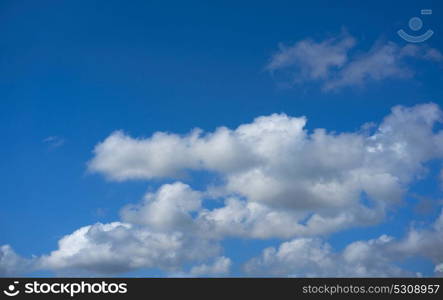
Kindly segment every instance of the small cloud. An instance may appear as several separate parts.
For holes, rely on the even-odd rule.
[[[431,60],[440,62],[443,61],[443,54],[439,51],[433,48],[429,48],[424,55],[425,58]]]
[[[436,265],[434,271],[436,274],[436,276],[443,277],[443,263],[439,263],[441,264]]]
[[[50,149],[53,149],[58,148],[64,145],[65,141],[65,139],[61,137],[57,136],[50,136],[43,139],[43,142],[48,145]]]

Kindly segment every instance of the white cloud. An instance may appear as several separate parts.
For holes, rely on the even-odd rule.
[[[347,52],[355,45],[355,39],[347,35],[343,34],[341,37],[328,39],[318,43],[310,39],[300,41],[291,46],[286,46],[281,43],[279,51],[273,55],[266,69],[272,72],[279,70],[290,68],[298,68],[298,75],[292,79],[296,82],[300,82],[306,80],[324,79],[329,77],[333,69],[342,67],[347,62],[348,58]]]
[[[47,255],[29,260],[20,257],[8,246],[0,246],[0,276],[15,276],[35,270],[52,270],[63,275],[84,274],[116,274],[142,268],[158,268],[173,274],[189,276],[220,276],[229,274],[232,262],[229,258],[216,256],[220,251],[218,244],[214,241],[197,236],[178,232],[168,233],[152,231],[145,227],[138,227],[125,223],[116,222],[107,224],[98,224],[83,227],[59,240],[59,248]],[[427,258],[435,263],[435,276],[442,276],[443,222],[443,209],[439,216],[429,229],[411,228],[404,238],[398,240],[386,235],[370,240],[352,242],[341,251],[334,251],[328,243],[318,237],[304,237],[285,242],[276,248],[272,247],[264,249],[261,255],[250,260],[243,266],[246,274],[256,276],[354,277],[421,276],[421,274],[402,269],[396,265],[408,258],[420,256]],[[191,267],[189,274],[181,273],[183,265],[212,259],[212,263],[204,263]]]
[[[25,272],[29,272],[33,270],[33,259],[29,260],[23,258],[16,254],[12,248],[8,245],[2,245],[0,248],[0,277],[6,276],[8,277],[17,276]]]
[[[229,274],[232,261],[228,258],[223,256],[221,257],[217,257],[212,264],[203,264],[196,266],[192,267],[190,271],[190,274],[196,276],[218,276],[225,275]]]
[[[388,78],[409,78],[413,76],[414,72],[407,64],[406,59],[409,57],[434,61],[443,61],[443,56],[438,50],[415,45],[408,45],[401,47],[392,42],[376,43],[370,51],[353,59],[338,73],[336,78],[333,78],[326,82],[324,87],[327,91],[347,86],[363,85],[368,80],[379,81]]]
[[[116,274],[142,268],[157,268],[169,271],[176,271],[185,263],[202,261],[214,256],[220,251],[218,245],[207,240],[190,236],[179,232],[170,233],[156,232],[144,227],[137,227],[128,223],[114,222],[107,224],[96,223],[98,224],[83,227],[64,237],[59,242],[59,248],[47,255],[40,258],[38,266],[42,269],[48,269],[63,273],[70,272],[87,272],[95,274]]]
[[[436,264],[443,262],[443,209],[431,229],[423,229],[411,228],[405,238],[400,242],[393,246],[393,250],[398,255],[403,255],[407,256],[413,254],[417,254],[429,258]]]
[[[222,197],[225,206],[211,210],[199,210],[200,197],[183,186],[176,195],[177,200],[162,195],[167,195],[170,187],[156,195],[148,195],[144,204],[123,210],[123,220],[162,227],[191,224],[191,210],[198,212],[197,225],[213,234],[260,238],[279,237],[288,238],[298,235],[313,235],[329,233],[352,226],[375,224],[382,220],[387,209],[401,200],[410,183],[424,174],[426,161],[443,157],[443,132],[434,132],[433,126],[442,120],[442,113],[436,104],[424,104],[408,108],[400,106],[395,107],[372,134],[360,130],[353,133],[332,133],[322,129],[317,129],[310,133],[305,129],[306,118],[277,114],[256,118],[252,123],[244,124],[233,130],[223,127],[210,134],[195,130],[184,136],[159,132],[148,138],[135,139],[118,130],[95,147],[95,155],[89,165],[91,171],[98,172],[113,180],[149,179],[169,177],[180,178],[189,170],[205,170],[220,175],[222,184],[208,188],[204,197]],[[189,203],[193,203],[191,209],[185,207]]]
[[[277,249],[272,247],[264,250],[261,256],[253,259],[246,263],[244,268],[247,273],[251,275],[260,275],[310,277],[375,277],[398,276],[406,276],[411,274],[391,264],[390,260],[380,251],[391,238],[387,236],[381,236],[380,238],[367,241],[358,241],[350,244],[341,252],[334,252],[329,244],[317,238],[300,238],[287,242],[281,244]]]
[[[443,54],[436,49],[421,45],[407,45],[402,47],[392,42],[378,42],[367,52],[352,56],[350,52],[356,44],[354,37],[343,34],[336,38],[318,42],[309,39],[298,41],[292,46],[281,46],[278,52],[272,56],[270,61],[266,67],[272,74],[281,73],[288,73],[290,84],[296,84],[313,81],[322,81],[324,91],[336,90],[348,86],[360,86],[369,81],[378,81],[390,78],[402,79],[411,77],[415,74],[408,64],[407,58],[412,58],[439,62],[443,61]]]
[[[372,80],[376,81],[388,78],[407,78],[412,77],[413,73],[409,68],[405,66],[403,61],[404,57],[401,52],[401,48],[392,42],[389,42],[385,44],[377,44],[367,53],[353,60],[340,71],[336,79],[332,79],[327,82],[324,87],[327,90],[337,89],[346,86],[350,86],[361,85],[367,81]]]
[[[63,146],[65,143],[65,139],[61,137],[57,136],[50,136],[44,139],[43,138],[43,142],[47,144],[51,149],[57,148]]]
[[[211,275],[220,274],[229,269],[229,258],[217,258],[220,254],[220,242],[224,237],[260,238],[296,238],[276,248],[267,249],[262,256],[251,261],[246,268],[251,274],[260,273],[271,275],[365,276],[400,275],[407,274],[392,263],[396,259],[417,255],[426,256],[437,265],[442,263],[443,214],[435,223],[432,229],[412,229],[404,239],[396,242],[384,236],[375,240],[353,242],[341,252],[336,252],[318,236],[329,234],[350,227],[371,225],[383,220],[387,211],[401,201],[410,184],[426,174],[425,162],[443,157],[443,131],[435,131],[435,125],[442,120],[442,112],[436,104],[424,104],[411,107],[397,106],[378,126],[374,125],[372,129],[365,125],[355,132],[335,133],[323,129],[305,130],[306,118],[276,114],[256,118],[253,122],[231,129],[223,127],[207,134],[197,129],[186,135],[159,132],[148,138],[133,138],[120,131],[113,133],[94,148],[95,155],[89,164],[89,169],[116,181],[167,178],[186,178],[186,173],[193,170],[212,171],[217,177],[218,185],[210,185],[201,191],[194,190],[188,184],[177,182],[161,185],[157,191],[147,193],[140,204],[125,206],[121,211],[121,222],[85,226],[62,238],[57,249],[37,259],[25,260],[16,255],[9,246],[2,246],[0,253],[0,273],[8,274],[13,270],[27,270],[19,266],[29,264],[38,269],[48,269],[63,274],[89,273],[96,274],[116,274],[142,268],[157,268],[169,273],[181,274],[183,267],[193,265],[190,275]],[[208,209],[207,201],[222,201],[214,208]]]
[[[271,238],[288,238],[299,235],[307,236],[328,234],[350,226],[365,225],[371,224],[381,219],[377,211],[364,208],[359,208],[354,211],[352,209],[345,211],[333,213],[329,216],[321,213],[307,213],[303,211],[298,212],[285,209],[270,208],[269,206],[254,202],[250,202],[234,198],[229,198],[225,200],[223,207],[210,210],[202,210],[199,215],[197,221],[201,230],[213,236],[232,236],[248,238],[258,238],[262,239]]]
[[[443,210],[433,225],[432,229],[419,230],[412,228],[404,238],[398,241],[391,237],[383,235],[376,239],[365,241],[356,241],[349,244],[340,252],[333,251],[329,244],[318,238],[296,238],[291,241],[282,243],[278,248],[271,247],[264,250],[260,256],[252,259],[245,264],[244,268],[247,273],[251,275],[295,276],[346,277],[361,277],[414,276],[420,275],[399,268],[396,264],[409,257],[421,256],[430,259],[436,264],[435,269],[436,275],[440,275],[442,266],[439,262],[443,261]]]
[[[429,49],[427,49],[423,55],[424,58],[427,59],[434,61],[439,62],[443,61],[443,54],[439,51],[437,49],[431,48]]]
[[[147,179],[163,177],[169,177],[180,178],[184,169],[211,169],[225,171],[230,171],[246,167],[254,162],[252,155],[239,155],[246,150],[239,139],[233,136],[231,131],[221,126],[213,133],[202,136],[201,131],[197,129],[182,137],[178,135],[158,132],[148,139],[134,139],[126,135],[121,131],[116,131],[103,142],[95,147],[96,156],[89,164],[89,170],[103,173],[113,180],[121,181],[129,179]]]

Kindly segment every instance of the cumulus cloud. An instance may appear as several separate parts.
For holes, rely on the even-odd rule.
[[[264,239],[269,238],[289,238],[297,235],[301,236],[322,235],[331,233],[350,226],[351,224],[355,226],[372,224],[380,218],[377,211],[364,208],[334,213],[330,215],[324,215],[320,212],[316,213],[310,213],[294,211],[288,211],[284,209],[276,209],[262,204],[234,198],[229,198],[225,200],[223,207],[210,210],[202,210],[199,215],[197,221],[201,230],[220,237],[227,236]]]
[[[435,272],[437,276],[441,275],[443,264],[437,264],[442,261],[443,238],[443,211],[433,225],[432,229],[421,230],[411,229],[401,241],[387,235],[383,235],[376,239],[365,241],[356,241],[349,244],[340,252],[334,251],[328,243],[318,238],[297,238],[283,243],[277,248],[272,247],[265,249],[261,255],[248,261],[244,266],[245,272],[251,275],[263,275],[286,276],[355,277],[419,276],[422,274],[414,274],[395,265],[408,257],[423,256],[436,263]]]
[[[387,211],[400,203],[410,184],[426,175],[426,162],[443,158],[443,131],[436,130],[436,124],[442,121],[442,112],[436,104],[429,103],[411,107],[395,106],[379,125],[365,126],[355,132],[335,133],[322,129],[306,130],[306,117],[291,117],[284,114],[275,114],[259,117],[234,129],[223,127],[207,133],[197,129],[185,135],[159,132],[148,138],[134,138],[121,131],[114,132],[96,147],[88,169],[115,181],[165,179],[171,182],[161,185],[156,191],[146,193],[141,202],[123,207],[120,212],[121,221],[85,226],[62,238],[57,249],[43,256],[29,260],[21,258],[8,246],[2,246],[0,253],[0,274],[36,269],[52,270],[61,274],[118,274],[136,269],[157,268],[173,274],[182,274],[186,265],[191,276],[215,276],[229,273],[230,258],[220,257],[221,242],[225,237],[293,239],[278,247],[266,249],[262,256],[249,261],[244,269],[250,274],[309,276],[401,276],[410,274],[394,265],[396,260],[418,255],[427,257],[437,266],[442,263],[443,213],[429,229],[413,228],[401,241],[385,236],[369,241],[356,241],[337,253],[324,241],[325,235],[350,227],[371,225],[383,221]],[[197,191],[184,182],[170,180],[192,178],[192,170],[211,172],[217,177],[216,183]],[[217,205],[205,205],[211,201]]]
[[[33,270],[33,259],[25,259],[16,254],[14,250],[8,245],[0,246],[0,276],[9,276],[7,277],[17,276],[25,272],[29,272]]]
[[[266,68],[271,74],[281,73],[289,78],[290,84],[295,84],[316,81],[321,81],[323,85],[323,90],[328,91],[336,90],[348,86],[360,86],[369,81],[379,81],[385,79],[400,79],[413,77],[414,73],[412,69],[408,64],[408,58],[412,58],[437,62],[443,62],[443,54],[436,49],[421,45],[412,45],[400,46],[393,42],[376,42],[369,51],[354,55],[350,52],[356,44],[356,39],[346,34],[341,34],[340,36],[317,42],[311,39],[301,40],[290,46],[280,45],[279,51],[272,56]]]
[[[441,158],[443,154],[443,133],[434,131],[435,124],[442,121],[442,112],[436,104],[425,104],[412,107],[396,106],[371,135],[363,130],[347,133],[334,133],[319,128],[310,133],[305,129],[306,117],[290,117],[284,114],[276,114],[257,118],[251,123],[241,125],[235,129],[221,127],[213,132],[206,133],[196,129],[185,135],[157,132],[152,137],[140,139],[131,137],[120,131],[115,132],[94,148],[95,157],[89,162],[89,169],[117,181],[140,179],[167,178],[182,178],[185,173],[192,170],[203,170],[212,172],[220,177],[222,184],[208,187],[205,193],[205,198],[220,197],[225,201],[223,206],[213,210],[199,209],[200,197],[186,187],[176,188],[177,201],[167,197],[170,186],[156,195],[148,195],[144,204],[127,208],[121,212],[124,220],[160,227],[175,226],[173,222],[190,225],[192,210],[196,211],[198,226],[214,234],[261,238],[277,237],[288,238],[297,235],[313,235],[330,233],[350,226],[374,224],[383,219],[387,209],[400,202],[410,183],[424,174],[426,162],[432,159]],[[164,215],[162,211],[169,211],[169,216],[155,219],[155,215]]]
[[[191,268],[190,273],[191,275],[200,276],[218,276],[225,275],[229,274],[230,268],[232,263],[230,259],[226,257],[222,256],[223,257],[217,257],[212,264],[202,264]]]
[[[380,80],[388,78],[407,78],[412,77],[413,73],[403,62],[404,56],[402,49],[391,41],[385,44],[377,44],[367,53],[353,60],[345,67],[341,70],[335,79],[332,79],[325,84],[324,88],[327,90],[336,89],[345,86],[361,85],[368,80]]]
[[[155,232],[143,227],[136,227],[128,223],[115,222],[107,224],[98,224],[83,227],[61,239],[57,250],[41,257],[30,259],[21,258],[8,246],[0,247],[0,276],[12,276],[38,269],[52,270],[64,275],[81,274],[116,274],[142,268],[159,268],[174,274],[179,274],[184,264],[212,260],[212,262],[194,265],[185,276],[221,276],[229,274],[232,261],[226,257],[217,255],[220,251],[216,242],[190,234]],[[283,243],[279,246],[264,249],[261,255],[248,261],[243,268],[246,274],[254,276],[362,277],[415,276],[422,276],[400,268],[397,264],[408,258],[420,256],[430,259],[435,265],[435,276],[442,276],[443,222],[443,210],[430,228],[417,229],[413,226],[401,240],[385,235],[366,241],[362,240],[353,242],[340,251],[334,251],[330,244],[317,237],[301,237]]]
[[[184,184],[180,182],[176,182],[172,184],[165,184],[155,193],[149,193],[145,195],[143,203],[136,205],[130,205],[123,208],[121,212],[122,220],[135,224],[147,225],[159,230],[175,230],[179,228],[183,230],[193,225],[193,221],[191,213],[200,210],[201,206],[202,196],[200,192],[192,190],[189,185]]]

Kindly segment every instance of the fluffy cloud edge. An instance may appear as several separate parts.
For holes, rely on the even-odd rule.
[[[310,82],[321,82],[323,91],[327,92],[336,91],[346,87],[362,86],[367,83],[389,79],[406,79],[414,76],[414,72],[407,61],[411,58],[439,63],[443,63],[443,54],[438,50],[425,45],[417,45],[409,44],[401,46],[391,41],[376,41],[371,49],[358,55],[352,55],[352,49],[358,44],[355,38],[344,32],[337,36],[320,41],[309,39],[300,40],[289,46],[280,44],[278,52],[274,53],[265,68],[273,75],[279,73],[292,85]]]

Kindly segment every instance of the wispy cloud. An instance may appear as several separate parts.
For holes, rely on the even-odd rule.
[[[354,86],[361,86],[368,82],[394,78],[398,79],[411,78],[415,73],[408,63],[408,58],[412,58],[437,62],[443,62],[443,55],[436,49],[421,45],[412,45],[400,46],[393,42],[388,41],[384,42],[379,41],[375,43],[369,51],[353,55],[349,52],[356,46],[356,39],[346,34],[342,34],[337,37],[317,42],[311,39],[301,40],[290,46],[280,45],[278,52],[273,55],[265,68],[274,75],[278,72],[292,85],[302,84],[308,82],[319,82],[324,91],[335,91],[345,87]]]
[[[58,148],[64,145],[65,143],[65,139],[61,137],[57,136],[49,136],[42,140],[43,142],[47,144],[50,149],[53,149]]]
[[[192,267],[191,271],[190,269],[190,274],[196,276],[218,276],[230,274],[229,273],[232,262],[229,258],[222,256],[223,257],[218,257],[214,260],[212,264],[203,264],[196,266]]]

